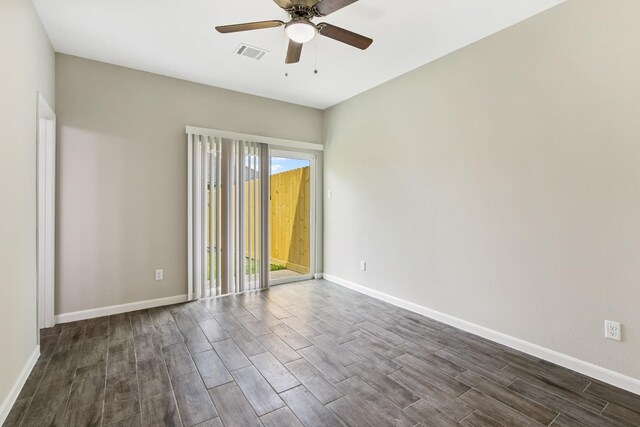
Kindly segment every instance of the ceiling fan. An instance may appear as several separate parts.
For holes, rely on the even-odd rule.
[[[221,33],[229,33],[285,26],[285,32],[289,39],[289,44],[285,63],[290,64],[299,62],[302,50],[303,44],[312,40],[316,34],[322,35],[363,50],[368,48],[374,40],[369,38],[336,26],[326,23],[313,24],[312,18],[326,16],[359,0],[274,0],[275,3],[289,14],[291,19],[288,23],[278,20],[263,21],[221,26],[217,26],[216,30]]]

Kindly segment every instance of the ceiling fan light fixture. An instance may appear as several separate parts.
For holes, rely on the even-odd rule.
[[[317,32],[316,26],[310,22],[306,20],[295,20],[286,24],[285,31],[286,34],[289,39],[297,43],[305,43],[311,41],[315,36]]]

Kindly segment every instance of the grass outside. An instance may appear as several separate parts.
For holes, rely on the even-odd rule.
[[[254,274],[259,272],[259,260],[251,260],[247,257],[245,257],[245,274],[249,275],[250,274]],[[277,264],[270,264],[270,271],[274,271],[285,270],[286,268],[285,266]],[[206,256],[207,268],[207,280],[209,280],[211,276],[210,277],[211,271],[211,264],[210,266],[211,258]],[[214,267],[214,275],[215,273],[215,265]]]

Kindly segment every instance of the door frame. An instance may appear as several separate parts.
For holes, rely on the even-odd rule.
[[[54,307],[55,301],[55,210],[56,188],[56,116],[53,110],[39,92],[37,98],[37,119],[36,134],[37,158],[36,162],[37,180],[37,280],[38,287],[37,294],[37,319],[38,329],[52,327],[55,323]]]
[[[317,212],[316,193],[317,171],[316,167],[317,161],[317,155],[313,153],[303,152],[277,148],[269,148],[269,178],[271,175],[270,170],[272,157],[279,157],[300,160],[308,160],[310,163],[310,222],[310,261],[309,274],[274,280],[269,280],[269,286],[276,286],[281,284],[314,279],[316,271],[316,252],[317,248],[316,237],[316,228]],[[269,212],[268,221],[270,221],[270,207],[267,212]],[[272,236],[269,233],[269,242]],[[270,260],[270,251],[269,253],[269,262]]]

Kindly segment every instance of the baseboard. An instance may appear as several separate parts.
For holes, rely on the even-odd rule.
[[[27,361],[20,374],[10,391],[7,397],[5,398],[0,407],[0,425],[3,425],[20,393],[40,355],[40,346],[36,346],[33,352]]]
[[[188,294],[175,296],[135,302],[98,308],[60,314],[55,316],[56,323],[65,323],[82,320],[106,316],[139,310],[174,304],[184,302],[188,300]]]
[[[622,374],[567,355],[479,325],[428,308],[363,286],[329,274],[324,273],[324,279],[339,285],[419,314],[512,348],[583,374],[636,394],[640,394],[640,380]]]
[[[322,279],[323,277],[323,273],[315,273],[314,278],[317,279]]]

